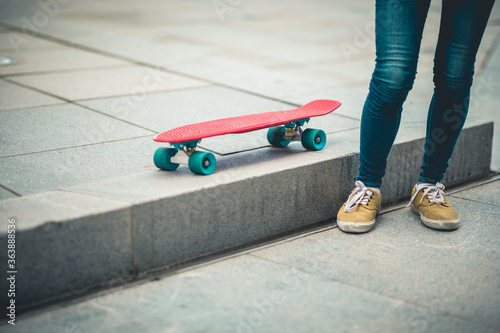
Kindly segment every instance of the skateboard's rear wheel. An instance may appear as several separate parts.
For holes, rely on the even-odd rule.
[[[289,140],[283,139],[285,135],[286,131],[286,129],[283,125],[278,127],[272,127],[268,129],[267,136],[268,142],[273,146],[283,148],[281,147],[286,147],[290,142]]]
[[[179,166],[179,164],[172,163],[170,162],[170,158],[175,155],[176,155],[177,151],[176,149],[170,148],[158,148],[155,153],[154,156],[154,163],[156,167],[163,170],[172,171],[176,170]]]
[[[201,175],[209,175],[213,173],[216,167],[216,161],[215,157],[212,153],[206,152],[195,152],[190,155],[188,163],[189,168],[193,173]]]
[[[309,150],[315,150],[315,151],[323,149],[326,143],[326,135],[324,131],[323,130],[315,129],[306,129],[303,133],[301,140],[303,147]]]

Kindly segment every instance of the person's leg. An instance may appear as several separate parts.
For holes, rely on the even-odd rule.
[[[434,60],[434,81],[435,87],[428,115],[425,148],[419,182],[435,184],[441,181],[448,167],[448,162],[466,119],[474,70],[474,64],[476,55],[494,0],[443,0],[439,37]]]
[[[365,102],[361,118],[360,159],[359,173],[357,179],[363,182],[366,186],[377,188],[381,186],[382,178],[385,174],[386,160],[396,136],[400,122],[403,103],[412,87],[415,77],[422,33],[429,6],[430,0],[399,1],[395,0],[376,0],[376,63],[369,89],[369,93]]]
[[[412,191],[412,198],[409,205],[414,212],[420,215],[422,221],[426,226],[436,229],[449,230],[459,228],[460,216],[447,200],[444,194],[444,186],[440,182],[444,175],[448,166],[448,162],[465,121],[468,110],[470,93],[474,71],[474,64],[476,55],[494,0],[443,0],[439,37],[434,60],[434,80],[435,88],[428,115],[425,148],[419,181]]]
[[[393,143],[399,127],[402,107],[408,93],[412,87],[415,76],[422,33],[429,6],[430,0],[415,0],[411,1],[391,0],[376,0],[376,64],[363,110],[361,122],[360,155],[360,165],[355,188],[344,205],[340,209],[337,216],[337,224],[342,231],[358,233],[371,230],[375,223],[375,217],[380,209],[381,201],[380,187],[382,178],[385,172],[386,160]]]

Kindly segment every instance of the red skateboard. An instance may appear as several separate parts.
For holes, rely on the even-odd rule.
[[[321,150],[326,144],[326,135],[324,131],[317,129],[310,129],[302,130],[302,126],[313,117],[329,114],[339,107],[341,103],[334,100],[316,100],[294,110],[268,112],[227,118],[209,121],[178,127],[159,134],[154,137],[154,141],[170,143],[174,148],[158,148],[154,155],[154,163],[159,169],[171,171],[176,170],[180,164],[188,164],[190,170],[196,174],[207,175],[212,174],[216,167],[216,159],[212,153],[196,151],[196,146],[202,139],[220,135],[244,133],[265,128],[269,128],[267,135],[268,142],[275,147],[285,147],[292,141],[301,141],[303,147],[309,150]]]

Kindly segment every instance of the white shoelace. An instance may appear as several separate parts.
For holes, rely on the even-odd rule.
[[[436,185],[426,184],[422,184],[416,185],[416,189],[415,192],[407,206],[409,206],[414,200],[419,192],[423,189],[423,194],[420,203],[422,202],[424,198],[427,198],[431,203],[434,202],[438,204],[444,204],[445,202],[444,192],[445,186],[441,183],[437,182]]]
[[[368,205],[368,201],[371,197],[374,194],[360,181],[356,181],[355,183],[356,187],[355,189],[350,195],[346,203],[344,210],[346,212],[350,212],[354,210],[359,204]]]

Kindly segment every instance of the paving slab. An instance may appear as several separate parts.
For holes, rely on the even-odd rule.
[[[138,173],[142,173],[156,168],[153,163],[153,155],[157,145],[150,135],[142,138],[129,139],[57,150],[43,152],[32,154],[27,154],[4,158],[0,158],[0,167],[3,171],[0,175],[0,183],[22,195],[26,195],[113,178]]]
[[[203,82],[145,67],[131,65],[123,67],[96,69],[90,70],[48,74],[32,75],[12,77],[11,80],[69,100],[76,100],[106,97],[124,95],[137,95],[138,101],[146,94],[154,92],[204,86],[208,85]]]
[[[43,94],[33,90],[22,87],[0,79],[0,97],[1,101],[0,106],[0,111],[26,108],[60,104],[65,104],[65,101]]]
[[[337,228],[305,238],[296,240],[271,248],[254,252],[253,255],[347,284],[388,296],[394,297],[413,304],[430,307],[434,311],[443,312],[484,326],[499,329],[500,290],[498,284],[494,282],[500,280],[500,255],[498,251],[500,244],[497,235],[499,231],[498,216],[500,212],[499,207],[453,198],[452,203],[461,214],[461,227],[455,232],[438,232],[423,226],[418,216],[406,209],[379,216],[374,230],[368,234],[354,235],[343,233]],[[416,312],[415,316],[420,320],[429,320],[424,314]]]
[[[131,265],[131,239],[130,235],[131,219],[130,205],[126,203],[78,194],[58,191],[14,199],[0,201],[0,216],[1,220],[0,243],[1,248],[7,248],[7,225],[9,220],[15,219],[16,241],[16,261],[15,268],[17,272],[16,287],[16,305],[21,308],[23,304],[50,300],[53,296],[70,293],[75,290],[105,283],[130,273]],[[1,305],[6,306],[8,301],[6,292],[0,296]],[[1,284],[2,289],[7,290],[6,272],[4,272]],[[0,255],[3,262],[7,262],[7,250]]]
[[[295,106],[222,87],[213,86],[209,87],[151,94],[146,95],[140,102],[136,101],[133,96],[83,101],[80,104],[147,128],[160,132],[180,126],[210,120],[262,112],[294,109]],[[204,139],[200,146],[220,154],[228,154],[268,146],[267,135],[267,129],[259,131],[235,135],[222,136]],[[359,121],[337,116],[336,111],[332,114],[319,118],[313,118],[306,127],[323,129],[326,133],[331,133],[359,127]]]
[[[208,42],[223,47],[229,45],[233,48],[245,51],[250,55],[255,54],[268,58],[268,64],[288,63],[293,62],[313,62],[319,59],[324,59],[328,57],[343,57],[341,50],[336,44],[327,43],[299,43],[278,37],[273,34],[263,34],[259,32],[237,28],[233,26],[226,26],[219,23],[213,24],[194,24],[178,25],[161,29],[160,30],[170,34],[184,36],[194,40],[201,40],[206,43]]]
[[[146,130],[72,104],[67,105],[5,111],[0,112],[0,121],[3,125],[0,142],[2,147],[2,157],[76,146],[143,136],[153,134]]]
[[[457,192],[451,196],[456,197],[463,199],[486,204],[498,206],[500,205],[500,181],[495,181],[488,184],[483,185],[466,190]]]
[[[332,327],[339,332],[396,331],[417,332],[430,331],[493,332],[494,330],[432,310],[325,278],[247,255],[231,259],[128,289],[110,293],[46,313],[17,321],[16,326],[8,328],[13,332],[36,332],[42,333],[77,329],[81,332],[135,332],[139,329],[144,332],[182,332],[186,331],[199,332],[209,331],[228,332],[276,332],[280,331],[307,332],[332,332]],[[420,322],[418,314],[429,321]]]
[[[18,64],[11,66],[0,66],[0,75],[32,73],[65,70],[73,70],[77,69],[116,66],[121,66],[129,64],[119,59],[103,56],[98,54],[61,45],[53,48],[26,48],[15,50],[2,50],[2,55],[14,58],[18,60]]]

